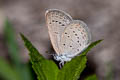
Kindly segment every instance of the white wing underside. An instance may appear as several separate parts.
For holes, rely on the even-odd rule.
[[[60,48],[59,50],[60,46],[60,41],[61,35],[66,27],[68,27],[65,25],[67,25],[72,21],[72,17],[68,14],[62,11],[56,9],[53,9],[46,11],[45,17],[46,15],[46,20],[48,28],[49,34],[51,41],[52,44],[54,49],[58,55],[61,53]]]
[[[88,29],[86,24],[83,22],[79,20],[73,20],[65,29],[63,33],[62,32],[61,40],[60,44],[61,42],[60,47],[61,53],[72,55],[76,55],[83,51],[90,43],[91,41],[91,34],[88,33],[90,33]]]
[[[50,37],[53,47],[55,50],[57,54],[58,55],[63,54],[61,55],[66,54],[76,54],[74,55],[78,54],[90,44],[91,40],[91,35],[87,26],[85,23],[79,20],[73,20],[71,16],[68,14],[60,10],[52,9],[53,10],[48,10],[46,13],[46,19],[49,33]]]

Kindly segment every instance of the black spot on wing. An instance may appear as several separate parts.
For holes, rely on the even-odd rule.
[[[52,20],[52,22],[55,22],[55,20]]]
[[[71,44],[70,47],[72,47]]]
[[[75,31],[72,32],[75,33]]]
[[[74,35],[77,36],[77,34]]]
[[[80,44],[79,44],[80,46],[82,45]]]
[[[61,22],[58,23],[61,24]]]
[[[64,33],[67,34],[67,32]]]
[[[63,26],[65,26],[65,24],[60,25]]]
[[[64,44],[63,44],[64,46],[66,45]]]
[[[79,37],[76,38],[79,39]]]

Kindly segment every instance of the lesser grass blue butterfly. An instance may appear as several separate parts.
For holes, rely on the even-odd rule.
[[[87,26],[83,21],[79,20],[73,20],[71,16],[65,12],[57,9],[50,9],[48,10],[47,10],[45,15],[46,19],[47,27],[48,25],[48,30],[51,41],[51,42],[56,53],[54,56],[54,59],[61,62],[60,63],[60,64],[64,65],[64,62],[69,61],[74,57],[81,53],[91,42],[91,34]]]

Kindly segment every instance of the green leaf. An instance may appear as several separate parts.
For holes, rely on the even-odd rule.
[[[20,77],[21,75],[22,80],[31,80],[31,76],[28,69],[28,65],[27,67],[25,64],[24,65],[20,59],[20,53],[16,38],[15,39],[15,34],[16,34],[14,30],[12,25],[8,19],[5,20],[5,24],[4,27],[5,25],[4,30],[5,40],[7,44],[8,50],[8,51],[10,54],[10,58],[12,62],[12,64],[14,68],[19,74]]]
[[[95,74],[93,75],[88,76],[85,80],[98,80]]]
[[[5,25],[4,30],[5,40],[7,44],[8,48],[8,52],[10,53],[10,57],[13,63],[16,67],[20,67],[21,63],[19,54],[19,50],[17,42],[16,43],[15,33],[11,23],[7,20],[9,19],[6,19],[5,23],[4,27]]]
[[[86,55],[88,52],[89,51],[99,43],[104,40],[98,40],[94,42],[93,42],[83,51],[81,55]]]
[[[31,63],[32,61],[32,66],[34,70],[37,75],[39,80],[56,80],[57,78],[57,77],[59,70],[56,64],[51,60],[46,60],[37,50],[31,43],[28,39],[27,41],[27,37],[26,39],[25,36],[21,34],[21,36],[23,40],[25,45],[29,52]]]
[[[80,76],[81,72],[83,71],[86,66],[87,59],[86,56],[87,52],[96,45],[102,41],[103,40],[100,40],[96,41],[90,44],[87,49],[86,49],[82,52],[80,56],[77,56],[71,60],[71,61],[66,63],[63,67],[59,73],[58,78],[58,80],[77,80]]]
[[[86,56],[81,55],[83,56],[78,56],[74,58],[69,62],[67,62],[61,70],[58,76],[58,80],[77,80],[79,77],[81,73],[84,69],[86,66]]]
[[[21,79],[16,71],[7,63],[4,59],[0,58],[0,75],[6,80],[21,80]]]

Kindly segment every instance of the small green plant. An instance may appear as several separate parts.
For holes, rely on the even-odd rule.
[[[38,80],[78,80],[80,77],[80,75],[84,69],[85,69],[87,60],[86,56],[87,52],[103,40],[99,40],[94,42],[89,45],[87,49],[82,52],[79,56],[77,56],[70,61],[65,64],[62,69],[59,69],[57,65],[53,62],[55,61],[45,59],[32,44],[22,33],[21,36],[24,42],[26,48],[28,49],[30,57],[30,60],[32,64],[32,66],[36,74],[37,74]],[[98,79],[93,76],[92,80],[97,80]],[[91,80],[92,79],[85,79],[87,80]]]
[[[30,65],[26,63],[26,64],[22,62],[21,58],[20,60],[20,56],[19,52],[20,53],[17,42],[15,36],[15,32],[12,25],[8,19],[5,20],[4,28],[4,32],[5,42],[8,49],[9,61],[5,60],[4,58],[0,57],[0,80],[36,80],[31,76],[33,76],[32,73],[31,67]],[[2,54],[4,54],[3,52]]]

